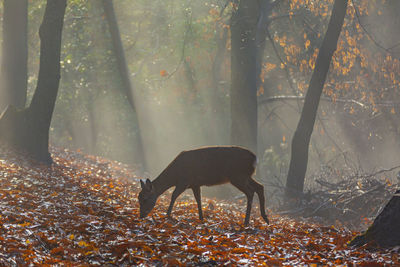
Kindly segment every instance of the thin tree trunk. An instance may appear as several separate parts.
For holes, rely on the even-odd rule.
[[[33,97],[30,107],[21,111],[17,111],[14,107],[10,106],[5,111],[0,119],[0,135],[3,140],[12,145],[28,152],[37,160],[47,163],[51,163],[52,159],[48,151],[49,131],[59,86],[60,76],[60,60],[62,33],[63,23],[66,5],[66,0],[48,0],[42,23],[39,30],[39,36],[41,41],[40,48],[40,66],[36,91]]]
[[[135,105],[134,100],[133,87],[130,78],[129,74],[129,70],[125,59],[125,55],[117,21],[112,0],[103,0],[103,6],[106,17],[108,23],[113,45],[114,51],[116,58],[117,62],[117,66],[122,80],[123,85],[123,89],[129,103],[133,111],[136,115],[137,123],[139,124],[137,141],[138,153],[140,156],[139,160],[145,170],[147,170],[147,164],[143,142],[140,125],[140,117],[138,114],[138,110]]]
[[[270,16],[275,5],[277,1],[273,2],[270,0],[262,0],[260,3],[260,13],[256,27],[256,40],[255,38],[257,50],[256,63],[256,72],[257,84],[256,86],[258,90],[262,84],[261,77],[262,64],[264,59],[264,52],[266,43],[266,39],[268,32],[268,27],[271,21]]]
[[[307,169],[309,144],[314,125],[320,98],[332,58],[337,46],[337,42],[342,28],[347,8],[348,0],[335,0],[327,31],[317,58],[314,71],[310,81],[299,123],[292,139],[291,153],[291,157],[286,185],[286,197],[295,197],[303,193],[305,174]]]
[[[88,118],[90,126],[90,141],[88,145],[90,155],[91,154],[95,154],[97,153],[96,149],[97,147],[98,133],[99,133],[98,120],[95,111],[95,106],[94,99],[88,99]]]
[[[231,22],[231,91],[230,95],[231,103],[231,143],[237,145],[244,146],[252,151],[257,154],[257,64],[256,30],[259,14],[259,5],[257,0],[241,0],[237,9],[233,12]]]
[[[225,56],[227,39],[228,39],[228,30],[225,26],[222,30],[222,37],[218,36],[220,35],[221,27],[217,26],[216,35],[217,50],[215,56],[212,66],[212,79],[214,94],[213,93],[213,98],[217,98],[217,94],[216,93],[219,87],[221,67]],[[212,108],[217,108],[220,106],[217,104]]]
[[[28,0],[4,0],[3,35],[2,57],[1,68],[1,77],[0,112],[9,105],[12,105],[18,108],[24,108],[26,103],[27,83],[27,59],[28,55],[27,38],[27,18]]]

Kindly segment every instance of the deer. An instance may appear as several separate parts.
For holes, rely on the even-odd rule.
[[[146,179],[146,181],[140,180],[141,186],[141,191],[138,196],[140,208],[140,218],[146,217],[153,209],[159,196],[170,188],[175,186],[167,212],[167,216],[171,217],[172,210],[175,202],[179,195],[183,193],[186,189],[192,189],[198,208],[199,219],[203,222],[203,215],[201,201],[201,186],[211,186],[230,183],[244,193],[247,198],[247,207],[244,225],[248,227],[254,194],[257,193],[259,200],[261,216],[268,225],[269,221],[265,211],[264,186],[251,177],[255,173],[256,159],[256,155],[248,149],[237,146],[210,146],[181,152],[153,181]]]

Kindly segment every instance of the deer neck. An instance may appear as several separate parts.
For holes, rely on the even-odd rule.
[[[167,174],[163,172],[152,182],[154,188],[157,195],[158,196],[160,195],[170,188],[174,186],[175,186],[172,182],[171,183],[169,178],[168,180],[168,176]]]

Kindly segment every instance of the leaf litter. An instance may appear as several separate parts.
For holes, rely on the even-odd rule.
[[[342,227],[318,225],[307,219],[296,219],[270,214],[271,225],[266,225],[259,217],[257,207],[254,211],[250,227],[243,227],[245,204],[203,198],[205,218],[204,223],[198,219],[197,206],[192,197],[187,195],[177,200],[172,219],[165,216],[170,197],[170,192],[161,196],[153,212],[146,219],[140,219],[137,197],[140,187],[135,171],[121,163],[58,148],[51,148],[54,164],[50,167],[30,161],[26,156],[13,152],[2,147],[0,151],[0,265],[10,266],[21,265],[88,265],[99,266],[108,265],[129,266],[133,265],[152,266],[219,266],[223,265],[250,266],[258,265],[273,266],[321,266],[344,265],[371,266],[400,265],[397,250],[372,250],[367,247],[357,249],[347,248],[347,243],[358,233]]]

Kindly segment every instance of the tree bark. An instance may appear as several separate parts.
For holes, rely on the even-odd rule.
[[[258,131],[257,96],[257,92],[262,83],[260,77],[263,59],[263,54],[265,47],[265,42],[270,22],[270,15],[275,4],[270,0],[252,0],[244,1],[244,0],[239,3],[237,10],[233,12],[231,20],[231,122],[231,143],[249,148],[255,153],[257,153],[257,135]]]
[[[140,117],[138,114],[138,110],[135,105],[134,98],[133,87],[130,78],[129,74],[129,70],[125,59],[125,55],[121,38],[117,20],[115,13],[113,4],[112,0],[103,0],[103,6],[110,32],[112,40],[114,52],[116,57],[118,70],[120,74],[122,81],[123,85],[123,89],[129,103],[133,111],[136,115],[137,122],[139,125],[138,129],[137,145],[138,153],[140,156],[139,160],[145,170],[147,170],[147,164],[143,142],[140,125]]]
[[[238,7],[233,13],[231,20],[231,88],[230,92],[231,106],[231,144],[239,145],[247,148],[256,154],[257,150],[257,71],[256,62],[257,64],[256,29],[259,15],[259,4],[257,0],[241,0]]]
[[[266,42],[266,38],[268,34],[268,28],[271,22],[270,16],[275,5],[279,1],[266,0],[262,0],[259,7],[260,13],[257,23],[256,28],[256,38],[255,38],[257,50],[256,63],[256,80],[257,78],[256,89],[258,90],[262,84],[261,76],[264,57],[264,53]]]
[[[0,128],[1,138],[9,144],[30,153],[36,160],[47,163],[51,163],[52,159],[48,151],[49,131],[59,86],[60,76],[60,61],[61,45],[63,22],[66,6],[66,0],[48,0],[47,3],[42,23],[39,30],[39,36],[41,41],[40,48],[40,66],[36,90],[29,108],[20,111],[10,105],[2,115],[0,119]]]
[[[4,110],[8,105],[12,105],[18,108],[24,108],[26,103],[27,83],[27,59],[28,55],[27,38],[27,18],[28,0],[4,0],[3,35],[2,57],[1,68],[1,75],[0,112]]]
[[[316,116],[320,99],[333,54],[336,49],[338,40],[343,24],[347,8],[348,0],[335,0],[327,31],[317,58],[314,71],[312,75],[302,111],[301,116],[292,140],[291,153],[291,157],[286,185],[286,196],[290,198],[296,197],[302,194],[304,186],[305,175],[307,170],[309,145],[314,126]]]
[[[365,233],[356,237],[350,242],[349,246],[359,247],[369,243],[372,245],[377,245],[381,247],[388,248],[398,246],[400,245],[400,233],[399,229],[400,223],[400,190],[398,190],[384,208],[381,213],[377,216],[372,225]]]
[[[222,117],[221,118],[222,112],[221,98],[219,95],[220,87],[221,71],[221,67],[223,63],[225,55],[226,50],[226,45],[228,38],[228,29],[225,27],[223,28],[217,25],[215,37],[216,41],[217,47],[216,53],[212,65],[212,88],[211,86],[209,97],[211,109],[210,117],[212,125],[212,127],[210,127],[210,131],[213,131],[213,138],[217,137],[220,131],[223,124]],[[222,37],[219,36],[222,29]]]

